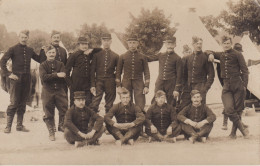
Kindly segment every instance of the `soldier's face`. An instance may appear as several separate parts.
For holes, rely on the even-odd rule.
[[[80,43],[79,45],[79,49],[82,51],[87,51],[88,49],[88,43]]]
[[[199,42],[193,43],[194,52],[195,51],[202,51],[202,44],[203,44],[202,40],[197,41]]]
[[[56,54],[56,50],[54,49],[52,49],[46,52],[47,60],[51,60],[50,61],[55,59]]]
[[[138,41],[128,41],[127,43],[130,51],[134,51],[137,50],[139,43]]]
[[[128,105],[131,99],[130,94],[121,94],[120,97],[121,101],[123,105]]]
[[[111,45],[112,41],[111,39],[102,39],[102,44],[104,49],[109,49]]]
[[[162,106],[166,101],[166,97],[167,96],[163,95],[159,97],[154,98],[156,99],[155,100],[158,106]]]
[[[23,33],[20,33],[19,36],[19,40],[20,44],[25,45],[26,45],[29,38],[28,36]]]
[[[58,45],[61,39],[60,34],[56,34],[52,36],[51,39],[52,43]]]
[[[85,99],[81,98],[83,99],[74,99],[74,103],[76,107],[81,108],[81,109],[84,108],[85,104]]]
[[[192,95],[191,101],[192,99],[192,104],[196,106],[200,105],[202,100],[202,98],[200,94],[198,93],[197,95],[196,93],[193,97]]]
[[[232,44],[231,40],[228,40],[224,42],[223,41],[222,46],[224,51],[230,50],[232,48]]]
[[[192,50],[190,49],[188,50],[183,52],[183,56],[185,57],[191,55],[192,54]]]
[[[173,52],[175,47],[176,47],[176,43],[171,42],[167,42],[165,43],[167,50],[167,52]]]

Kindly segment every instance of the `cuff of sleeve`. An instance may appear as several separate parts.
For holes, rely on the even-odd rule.
[[[144,86],[148,88],[149,88],[150,80],[145,80],[145,85]]]

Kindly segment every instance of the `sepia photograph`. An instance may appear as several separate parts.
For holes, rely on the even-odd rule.
[[[260,165],[260,0],[125,0],[0,0],[0,165]]]

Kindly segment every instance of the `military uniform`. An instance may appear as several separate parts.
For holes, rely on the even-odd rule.
[[[150,136],[151,136],[157,140],[160,140],[160,138],[158,138],[157,134],[153,133],[151,133],[151,128],[149,128],[153,125],[156,127],[158,132],[162,135],[166,135],[168,127],[171,126],[172,128],[172,132],[171,137],[177,137],[181,132],[181,126],[178,124],[176,111],[175,110],[171,105],[165,103],[164,105],[160,106],[159,106],[155,103],[152,105],[151,105],[146,114],[146,133]]]
[[[101,50],[102,49],[94,49],[89,55],[85,55],[83,51],[79,50],[69,56],[66,66],[66,74],[68,86],[70,87],[70,106],[72,106],[74,101],[74,96],[73,96],[75,91],[85,91],[86,97],[86,105],[89,106],[89,105],[92,101],[92,95],[90,91],[91,84],[90,77],[90,71],[92,59],[94,54]],[[70,73],[73,68],[72,74],[70,76]]]
[[[63,72],[65,73],[65,67],[63,63],[57,60],[51,61],[46,60],[46,61],[41,64],[39,69],[41,81],[42,81],[43,88],[42,93],[42,98],[43,110],[45,114],[43,118],[45,122],[50,133],[53,134],[53,131],[55,131],[54,114],[55,116],[55,106],[56,106],[59,112],[59,125],[58,127],[60,131],[63,131],[64,116],[68,108],[68,101],[66,93],[63,88],[66,86],[65,78],[59,78],[56,73]]]
[[[79,131],[86,134],[94,130],[96,131],[93,137],[89,140],[88,139],[88,143],[94,143],[98,140],[97,139],[101,137],[104,131],[103,122],[103,118],[86,106],[82,109],[79,108],[74,105],[67,111],[65,118],[65,125],[64,123],[65,129],[64,136],[68,143],[73,144],[77,141],[82,141],[85,139],[81,137],[80,137],[78,133]],[[90,122],[94,122],[94,126],[93,126],[89,124],[93,124]]]
[[[62,62],[63,62],[64,65],[66,65],[67,61],[67,54],[66,50],[62,47],[61,47],[58,45],[56,45],[52,44],[53,47],[55,47],[56,53],[55,60]],[[45,52],[42,48],[40,52],[41,59],[41,63],[44,62],[47,58],[45,54]]]
[[[182,70],[182,65],[181,58],[174,52],[170,53],[161,53],[151,56],[147,56],[148,61],[159,61],[159,74],[156,81],[155,86],[155,94],[158,90],[162,90],[167,93],[166,95],[167,99],[167,103],[171,105],[176,105],[176,102],[173,96],[173,91],[175,91],[180,92],[181,88]]]
[[[245,93],[248,82],[248,78],[249,72],[244,58],[242,54],[234,49],[230,49],[230,50],[223,52],[218,52],[213,53],[215,58],[220,60],[221,76],[221,78],[223,78],[224,85],[223,86],[222,95],[222,99],[224,107],[225,114],[228,115],[228,116],[233,123],[232,131],[236,132],[237,127],[245,136],[244,130],[245,130],[243,125],[241,121],[241,115],[244,108],[244,102],[246,93]]]
[[[26,108],[26,102],[29,96],[30,90],[31,79],[30,70],[31,59],[32,57],[35,61],[40,62],[40,56],[37,55],[33,50],[33,49],[25,45],[23,45],[19,43],[9,49],[4,55],[1,60],[1,68],[3,72],[4,75],[8,77],[11,73],[17,75],[19,79],[17,80],[10,79],[10,91],[9,89],[10,97],[10,104],[7,109],[7,128],[11,129],[13,118],[16,112],[17,112],[17,130],[22,130],[23,128],[23,118]],[[8,71],[6,64],[9,59],[13,60],[12,61],[12,72]]]
[[[131,51],[127,51],[127,52],[119,57],[118,66],[117,64],[116,81],[116,85],[124,87],[130,91],[131,96],[131,100],[133,100],[133,94],[134,92],[135,104],[138,106],[142,109],[144,109],[145,103],[145,96],[143,93],[144,86],[149,88],[150,78],[150,74],[148,65],[146,57],[142,54],[136,51],[132,52]],[[124,71],[123,78],[121,84],[121,78],[122,70]],[[143,73],[145,78],[145,84],[143,81]]]
[[[145,120],[145,117],[140,108],[141,107],[134,105],[136,104],[130,103],[125,106],[120,102],[120,103],[113,105],[113,106],[105,116],[104,119],[106,123],[106,127],[109,132],[116,140],[123,139],[124,139],[123,142],[127,142],[130,139],[134,139],[136,140],[139,136],[142,128],[141,127]],[[135,126],[127,130],[121,130],[113,126],[115,122],[111,119],[115,116],[117,123],[129,123],[134,122]]]
[[[111,49],[105,50],[105,49],[93,55],[93,59],[91,67],[91,87],[95,87],[96,89],[96,96],[93,97],[93,100],[91,106],[97,112],[98,112],[98,108],[103,96],[104,91],[105,93],[105,99],[106,103],[105,107],[105,111],[108,112],[109,110],[113,105],[113,103],[116,97],[116,91],[115,74],[117,63],[118,63],[119,55],[110,50]]]
[[[182,129],[187,135],[192,136],[196,135],[199,137],[208,137],[213,127],[213,123],[216,119],[216,115],[212,112],[213,111],[204,104],[199,105],[201,106],[196,107],[191,104],[190,104],[184,108],[177,116],[178,120],[183,123],[181,123]],[[189,119],[195,122],[200,122],[204,120],[208,120],[208,124],[206,124],[199,129],[195,128],[192,126],[183,122],[188,119]]]
[[[203,100],[202,101],[205,105],[206,101],[206,96],[207,92],[210,88],[213,83],[215,75],[213,64],[210,62],[208,62],[208,58],[204,52],[200,51],[199,52],[195,52],[191,55],[183,59],[184,65],[184,80],[187,80],[187,84],[189,89],[189,93],[192,90],[199,90],[201,94]],[[184,103],[190,103],[191,99],[185,98]],[[180,105],[184,105],[180,107],[184,108],[187,105],[182,104]]]

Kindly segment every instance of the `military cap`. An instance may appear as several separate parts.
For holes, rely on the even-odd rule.
[[[27,36],[29,36],[29,30],[23,30],[19,33],[22,33],[26,35]]]
[[[183,52],[187,52],[188,51],[192,49],[187,45],[183,45]]]
[[[57,34],[59,34],[60,36],[61,32],[54,30],[53,30],[51,34],[51,37]]]
[[[136,35],[132,35],[128,37],[127,40],[128,41],[138,41],[138,39]]]
[[[51,45],[47,45],[49,46],[45,46],[44,49],[45,53],[46,53],[50,50],[55,49],[55,47]]]
[[[166,37],[164,41],[166,43],[175,43],[176,41],[176,37],[170,35]]]
[[[109,33],[104,33],[103,35],[102,33],[101,39],[112,39],[111,34]]]
[[[242,45],[239,43],[235,43],[234,45],[234,49],[240,52],[243,52]]]
[[[78,40],[79,45],[80,43],[84,43],[88,44],[89,43],[87,38],[85,37],[79,37]]]
[[[232,38],[228,36],[225,35],[221,37],[221,39],[222,43],[223,43],[229,40],[232,42]]]
[[[160,97],[164,95],[166,95],[166,93],[164,91],[160,90],[158,90],[155,95],[156,99],[158,97]]]
[[[197,36],[193,36],[192,39],[192,44],[194,44],[200,41],[203,41],[202,38],[201,38]]]
[[[130,92],[124,87],[122,87],[120,93],[119,92],[120,96],[122,94],[129,94],[130,96]]]
[[[192,90],[190,93],[191,97],[192,97],[197,94],[200,94],[200,91],[198,90]]]
[[[74,92],[74,99],[85,99],[86,98],[85,91],[78,91]]]

